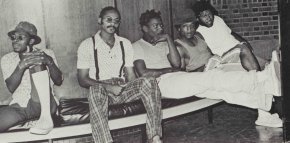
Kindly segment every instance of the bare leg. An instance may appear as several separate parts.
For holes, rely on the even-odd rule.
[[[261,71],[261,69],[257,59],[250,49],[245,45],[241,45],[241,51],[240,55],[241,63],[244,69],[246,69],[248,71],[252,70]]]
[[[47,134],[53,127],[53,123],[50,110],[50,93],[49,76],[47,70],[45,70],[43,71],[37,72],[32,74],[32,78],[38,95],[41,107],[41,112],[40,117],[36,125],[30,129],[30,133],[37,134]]]

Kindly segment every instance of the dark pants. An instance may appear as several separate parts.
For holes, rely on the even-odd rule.
[[[31,120],[40,118],[39,117],[41,112],[41,108],[40,103],[36,102],[31,99],[30,99],[27,105],[27,107],[20,107],[19,104],[13,104],[9,106],[4,106],[0,107],[0,132],[3,132],[14,126],[25,122]],[[51,113],[54,114],[56,113],[57,104],[53,97],[51,97]]]

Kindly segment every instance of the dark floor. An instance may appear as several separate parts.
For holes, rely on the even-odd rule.
[[[250,109],[236,106],[232,106],[227,104],[223,104],[214,108],[213,112],[214,114],[214,120],[213,124],[209,124],[207,118],[207,112],[205,111],[169,120],[164,122],[164,132],[163,142],[166,143],[282,143],[283,141],[282,128],[272,128],[259,126],[255,126],[254,123],[257,117],[257,111]],[[133,143],[140,142],[140,134],[125,135],[127,136],[118,137],[117,142],[129,142]]]

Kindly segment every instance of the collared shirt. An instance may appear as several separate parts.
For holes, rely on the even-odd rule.
[[[145,63],[147,68],[154,69],[168,68],[172,66],[171,65],[168,60],[167,55],[169,54],[169,50],[168,43],[166,42],[160,42],[155,45],[153,45],[142,39],[141,39],[133,43],[134,53],[134,60],[142,59]]]
[[[212,52],[214,54],[221,56],[226,52],[235,46],[240,43],[237,39],[235,39],[233,35],[230,33],[232,32],[230,28],[226,25],[222,18],[218,17],[219,16],[214,16],[214,20],[213,25],[212,27],[199,26],[197,30],[197,31],[201,33]]]
[[[119,36],[115,34],[115,42],[113,47],[112,48],[104,42],[104,41],[100,36],[100,30],[95,36],[95,49],[97,49],[97,53],[99,69],[99,76],[100,80],[104,80],[119,76],[119,72],[123,62],[122,59],[122,52],[120,44],[120,41],[123,41],[125,57],[125,67],[133,67],[133,51],[131,42],[129,40]],[[92,38],[87,38],[89,39],[84,40],[80,45],[77,52],[77,68],[80,69],[89,69],[89,77],[93,79],[96,79],[96,72],[94,55],[94,51]]]
[[[31,82],[30,77],[29,70],[26,70],[23,75],[22,78],[21,82],[17,88],[12,95],[12,100],[10,103],[10,105],[16,103],[17,103],[22,107],[27,107],[28,102],[31,97]],[[20,61],[19,54],[15,52],[12,52],[5,55],[1,58],[1,66],[3,74],[3,79],[5,80],[10,77],[18,65]],[[57,66],[57,62],[53,51],[48,49],[43,49],[43,50],[47,55],[51,56],[54,61],[54,62]],[[52,84],[53,84],[53,82],[49,82]]]

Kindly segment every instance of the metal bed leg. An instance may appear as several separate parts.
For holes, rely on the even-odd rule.
[[[147,138],[146,129],[146,125],[142,125],[141,127],[141,131],[142,143],[147,143]]]
[[[212,124],[213,122],[213,108],[211,106],[208,110],[208,120],[209,124]]]

